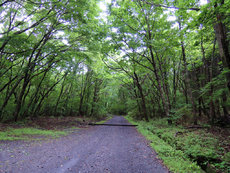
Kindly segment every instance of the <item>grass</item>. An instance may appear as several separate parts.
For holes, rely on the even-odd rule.
[[[150,127],[154,129],[158,129],[156,127],[152,126],[152,125],[142,121],[138,122],[139,121],[134,121],[129,117],[125,117],[130,123],[138,125],[137,130],[143,134],[146,138],[147,140],[151,141],[150,145],[158,154],[158,156],[163,162],[170,170],[171,171],[180,173],[191,172],[193,173],[198,172],[196,173],[204,172],[196,163],[192,162],[191,161],[183,151],[179,150],[177,150],[174,148],[169,144],[155,134],[151,132]],[[163,125],[164,127],[164,124],[160,124]]]
[[[41,117],[33,121],[23,121],[11,124],[0,124],[0,140],[43,140],[51,137],[52,138],[58,138],[62,136],[65,136],[83,127],[87,127],[87,124],[93,120],[92,118],[84,117]],[[101,124],[112,118],[112,116],[108,116],[105,120],[97,122],[97,124]]]
[[[61,136],[66,135],[69,133],[67,132],[62,131],[46,130],[42,130],[34,128],[8,128],[4,131],[0,131],[0,140],[41,140],[39,139],[41,138],[37,138],[38,136],[45,137],[59,138]],[[36,139],[34,138],[36,137]]]
[[[158,119],[152,120],[148,123],[143,121],[135,121],[129,116],[124,117],[130,122],[138,125],[138,129],[148,140],[152,141],[151,145],[154,150],[156,150],[159,156],[163,161],[165,165],[169,167],[171,171],[180,172],[202,172],[202,171],[198,164],[209,173],[219,171],[230,172],[230,156],[229,147],[230,139],[228,134],[227,129],[222,129],[218,127],[204,126],[201,128],[195,128],[191,129],[180,126],[168,126],[167,119]]]

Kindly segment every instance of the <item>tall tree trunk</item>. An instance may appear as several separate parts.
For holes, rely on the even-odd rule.
[[[84,112],[82,108],[83,104],[86,91],[87,85],[89,84],[90,74],[90,72],[92,76],[93,72],[92,71],[88,71],[86,74],[85,83],[83,79],[83,73],[82,76],[82,87],[80,97],[81,97],[80,100],[79,108],[78,111],[79,109],[79,114],[82,115],[84,114]],[[88,70],[90,70],[89,68]]]
[[[175,61],[173,61],[174,66],[175,68],[173,70],[173,97],[172,108],[175,108],[176,104],[176,97],[178,85],[179,77],[179,71],[181,63],[181,57],[179,63],[177,73],[176,72]]]
[[[211,124],[214,124],[214,120],[216,119],[215,109],[213,100],[212,96],[213,98],[212,93],[213,95],[213,87],[212,83],[213,75],[213,66],[214,56],[215,48],[216,38],[214,41],[213,50],[212,59],[210,65],[210,72],[209,70],[210,78],[211,87],[210,90],[210,100],[211,98],[210,103],[210,113],[212,117],[211,122]]]
[[[197,125],[197,122],[196,109],[194,101],[192,92],[191,90],[189,76],[187,66],[186,56],[185,52],[184,43],[185,42],[181,41],[182,54],[183,58],[185,71],[186,75],[186,82],[189,92],[190,97],[192,104],[193,110],[193,114],[194,124]],[[179,27],[181,31],[181,24],[179,21]]]
[[[201,85],[202,81],[200,81],[199,76],[199,74],[200,68],[199,68],[195,70],[196,82],[198,86],[198,87],[197,91],[198,89],[200,95],[201,92],[200,90],[202,83]],[[199,96],[198,100],[199,104],[198,108],[199,110],[199,117],[203,116],[202,115],[201,112],[202,114],[202,109],[201,104],[202,96]]]
[[[159,63],[159,68],[161,73],[162,79],[162,83],[164,92],[166,97],[166,101],[169,113],[170,113],[171,107],[169,95],[169,90],[168,89],[166,79],[167,81],[166,76],[163,71],[162,68],[162,64],[156,52],[155,52],[157,59]]]
[[[217,39],[220,55],[224,68],[226,68],[230,69],[230,61],[229,46],[229,42],[227,38],[227,34],[226,33],[224,23],[223,25],[222,21],[224,17],[221,13],[221,12],[218,11],[218,6],[216,2],[214,6],[216,13],[216,17],[217,21],[215,25],[214,26],[215,34]],[[230,72],[226,73],[227,83],[228,81],[227,86],[230,91]],[[224,5],[224,0],[221,0],[220,6]],[[208,3],[210,3],[210,0],[208,0]]]
[[[153,46],[150,44],[148,44],[148,49],[150,54],[150,58],[146,57],[151,64],[153,68],[154,73],[158,84],[158,89],[159,89],[162,101],[165,113],[166,113],[166,116],[168,120],[168,124],[171,125],[172,123],[171,117],[170,116],[169,107],[169,103],[170,102],[166,101],[163,91],[160,77],[158,73],[158,68],[157,68],[155,59],[153,51]],[[153,31],[152,32],[152,27],[150,27],[150,24],[147,16],[145,16],[146,22],[147,22],[146,33],[147,33],[146,35],[146,39],[150,41],[152,41],[154,36],[152,33]],[[139,0],[139,4],[142,8],[143,9],[142,5]]]
[[[169,103],[167,102],[166,101],[164,96],[162,87],[160,78],[158,72],[154,58],[153,49],[152,51],[152,47],[150,44],[149,49],[151,57],[151,63],[153,67],[155,76],[158,83],[158,88],[160,92],[161,97],[164,109],[165,112],[168,119],[168,124],[171,125],[172,123],[172,121],[170,117],[169,110]]]

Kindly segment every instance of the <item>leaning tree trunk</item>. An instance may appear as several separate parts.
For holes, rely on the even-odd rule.
[[[62,84],[61,90],[56,103],[54,110],[54,116],[56,116],[57,112],[57,108],[60,101],[61,97],[63,93],[64,87],[64,83],[66,78],[65,78]]]
[[[140,82],[139,84],[139,80],[137,75],[134,70],[134,78],[138,89],[141,97],[141,105],[143,112],[144,117],[147,122],[149,122],[148,115],[147,117],[147,112],[145,100],[145,96],[144,96],[142,88]]]
[[[10,92],[6,97],[2,106],[1,105],[0,114],[0,121],[2,118],[2,114],[3,110],[6,106],[10,98],[19,84],[20,84],[21,80],[25,79],[24,78],[24,76],[22,75],[11,90]]]
[[[28,72],[26,72],[24,80],[23,86],[20,93],[19,98],[18,98],[16,107],[14,113],[13,118],[14,116],[14,120],[15,122],[17,121],[19,116],[19,112],[21,109],[22,103],[22,99],[26,90],[27,86],[29,82],[30,75],[28,75]]]

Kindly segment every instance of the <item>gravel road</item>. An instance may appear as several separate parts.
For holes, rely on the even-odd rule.
[[[1,142],[0,148],[1,152],[0,159],[0,172],[11,173],[63,173],[67,172],[88,173],[134,173],[138,172],[149,173],[168,173],[168,170],[157,157],[155,152],[148,144],[146,140],[134,127],[128,126],[91,126],[88,128],[79,130],[57,140],[52,140],[40,142],[29,142],[21,141]],[[122,116],[115,116],[105,123],[110,124],[120,124],[122,125],[129,124]]]

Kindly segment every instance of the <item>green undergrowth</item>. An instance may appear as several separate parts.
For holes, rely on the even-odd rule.
[[[201,168],[195,163],[190,161],[186,154],[182,151],[181,150],[177,150],[168,143],[166,142],[155,134],[151,132],[150,128],[155,129],[156,131],[157,127],[152,126],[152,124],[141,121],[134,121],[129,117],[125,117],[130,123],[135,124],[137,124],[137,130],[143,134],[146,138],[147,140],[151,141],[150,146],[158,153],[158,157],[163,160],[164,165],[166,165],[170,170],[171,171],[180,173],[189,172],[203,172]]]
[[[102,124],[109,120],[110,119],[112,119],[114,117],[110,115],[109,117],[108,115],[106,119],[95,123],[96,124]]]
[[[162,119],[152,120],[148,123],[143,121],[135,121],[128,116],[124,117],[130,122],[138,125],[137,129],[149,140],[152,142],[151,145],[153,149],[157,152],[159,156],[170,169],[171,171],[180,172],[202,172],[201,167],[209,173],[211,169],[215,172],[214,169],[222,170],[224,172],[230,172],[230,153],[225,150],[224,146],[230,142],[229,139],[223,140],[220,141],[220,138],[212,133],[206,128],[185,129],[184,127],[168,126],[166,119]],[[197,163],[200,165],[198,167]]]
[[[1,131],[0,134],[0,140],[37,140],[46,139],[44,138],[39,138],[39,136],[41,137],[45,137],[58,138],[62,136],[66,136],[69,132],[62,131],[50,130],[42,130],[34,128],[8,128],[4,131]]]

